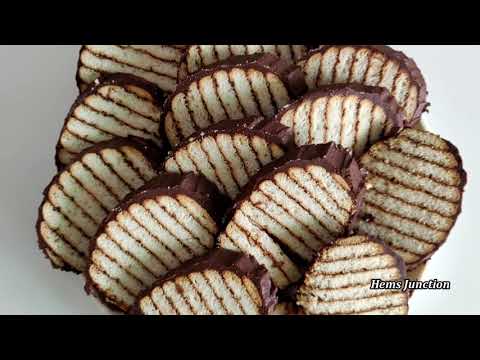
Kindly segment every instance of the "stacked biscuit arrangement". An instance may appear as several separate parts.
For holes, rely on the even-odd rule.
[[[320,315],[351,314],[407,314],[410,294],[390,289],[371,290],[371,280],[398,281],[418,277],[426,263],[446,240],[460,212],[466,177],[457,148],[440,137],[417,127],[428,105],[426,83],[413,60],[386,46],[362,45],[326,45],[314,47],[299,45],[84,45],[80,51],[76,81],[81,92],[68,113],[60,133],[55,156],[58,173],[45,190],[38,217],[37,228],[39,246],[55,268],[84,274],[86,291],[111,308],[124,313],[161,315],[176,314],[297,314]]]

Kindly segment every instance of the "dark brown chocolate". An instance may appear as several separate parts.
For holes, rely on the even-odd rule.
[[[308,145],[292,149],[283,157],[262,168],[250,181],[244,189],[243,193],[235,200],[235,204],[228,212],[226,218],[227,222],[232,218],[236,210],[240,208],[243,202],[248,200],[251,194],[259,184],[274,177],[277,173],[281,173],[292,167],[305,167],[311,165],[318,165],[330,172],[340,175],[350,185],[350,193],[355,202],[355,212],[352,216],[348,228],[349,233],[358,219],[358,216],[363,205],[364,184],[365,174],[351,154],[341,146],[331,142],[330,143],[315,145]]]
[[[367,99],[384,110],[388,120],[392,125],[392,129],[388,135],[396,134],[397,132],[405,127],[406,121],[405,115],[395,99],[386,88],[379,87],[375,87],[358,84],[351,83],[347,84],[340,84],[326,85],[309,92],[300,99],[285,107],[275,116],[274,120],[279,121],[284,115],[286,113],[297,106],[306,99],[314,99],[322,97],[345,96],[357,96],[363,99]]]
[[[71,164],[65,167],[59,171],[45,188],[42,193],[44,198],[39,208],[36,226],[37,237],[40,250],[47,256],[46,251],[48,247],[42,240],[40,233],[40,225],[43,220],[42,209],[46,201],[46,197],[51,186],[55,183],[57,183],[60,176],[64,171],[69,171],[72,165],[83,158],[86,154],[97,153],[104,149],[113,149],[125,146],[129,146],[134,148],[141,152],[147,159],[151,163],[153,168],[157,171],[161,170],[163,155],[161,151],[156,144],[151,141],[131,136],[124,138],[115,138],[111,140],[99,143],[93,146],[88,148],[77,155],[74,159]],[[61,270],[79,273],[76,270],[67,266]],[[58,268],[53,262],[52,263],[53,268]]]
[[[180,267],[174,270],[162,277],[149,289],[139,296],[136,304],[132,307],[131,314],[140,314],[139,301],[150,293],[154,288],[162,286],[166,282],[171,281],[181,276],[185,276],[192,273],[208,270],[212,270],[221,272],[226,271],[230,271],[241,277],[245,276],[251,280],[259,291],[262,300],[261,315],[267,315],[274,308],[277,303],[277,289],[270,277],[266,268],[258,263],[253,257],[242,253],[219,248],[217,248],[205,255],[191,260],[185,263]]]
[[[418,87],[418,101],[417,108],[412,118],[408,123],[408,126],[413,127],[421,120],[422,114],[426,111],[430,104],[427,101],[428,94],[427,85],[423,76],[415,61],[404,54],[403,52],[395,50],[387,45],[320,45],[319,47],[310,51],[305,58],[306,59],[317,53],[324,54],[330,47],[350,47],[358,49],[363,48],[369,49],[384,54],[388,57],[397,61],[401,69],[403,69],[410,75],[411,79]]]
[[[227,71],[234,68],[248,69],[252,68],[264,73],[274,73],[283,81],[290,95],[295,98],[305,93],[307,89],[303,72],[298,66],[289,64],[284,60],[272,54],[258,54],[242,56],[237,56],[231,57],[225,60],[206,67],[191,75],[186,78],[178,85],[176,89],[166,100],[164,108],[167,112],[171,105],[171,101],[180,93],[187,91],[191,83],[213,74],[218,71],[224,70]]]
[[[60,132],[60,135],[65,131],[68,121],[77,107],[88,97],[95,94],[98,89],[104,86],[112,85],[125,86],[129,85],[138,87],[148,92],[152,97],[154,102],[160,109],[165,98],[165,93],[154,84],[133,75],[127,74],[109,74],[101,76],[91,84],[90,84],[86,90],[79,95],[71,107],[64,121],[64,124]],[[60,170],[65,166],[60,161],[58,157],[58,151],[62,148],[59,137],[56,147],[55,162],[57,169]],[[162,131],[158,131],[157,136],[161,137],[163,146],[161,150],[163,150],[165,156],[167,149],[166,147],[168,143]]]

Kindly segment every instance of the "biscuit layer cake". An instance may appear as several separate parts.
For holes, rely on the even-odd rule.
[[[279,123],[273,124],[269,121],[262,118],[249,118],[244,120],[236,121],[227,120],[214,125],[203,131],[192,136],[185,143],[180,145],[170,154],[165,163],[166,172],[180,173],[193,172],[202,174],[217,186],[218,190],[232,199],[237,197],[241,190],[256,173],[262,168],[285,154],[285,148],[291,140],[291,130]]]
[[[325,85],[316,90],[311,92],[292,104],[285,107],[274,119],[280,123],[293,129],[295,143],[299,146],[334,142],[354,151],[354,156],[359,156],[372,144],[395,133],[404,126],[405,118],[402,111],[398,106],[395,100],[386,89],[355,84]]]
[[[179,74],[179,80],[181,80],[205,67],[228,59],[235,56],[241,56],[268,53],[275,55],[291,64],[295,63],[306,55],[307,47],[303,45],[191,45],[186,50],[182,58]]]
[[[170,273],[156,282],[146,293],[142,294],[133,309],[132,313],[148,315],[266,315],[273,309],[277,301],[276,294],[277,290],[273,284],[266,269],[258,264],[253,257],[244,254],[223,249],[216,249],[205,256],[193,260]]]
[[[410,268],[427,259],[445,242],[461,210],[461,204],[466,177],[458,151],[452,144],[436,135],[421,130],[405,129],[397,136],[374,145],[360,160],[362,166],[369,172],[365,197],[364,215],[358,225],[358,231],[382,239],[399,254]]]
[[[101,78],[98,83],[88,89],[78,97],[67,116],[57,144],[56,161],[59,168],[70,163],[76,154],[97,143],[109,140],[115,137],[123,137],[134,136],[150,140],[156,143],[159,147],[163,147],[164,142],[158,134],[161,111],[160,104],[162,97],[162,93],[156,86],[141,79],[130,75],[116,74]]]
[[[305,74],[307,86],[311,89],[315,89],[323,85],[350,83],[354,83],[371,86],[378,86],[388,89],[404,112],[409,124],[413,125],[419,121],[428,104],[426,100],[428,94],[425,81],[420,71],[414,61],[401,52],[384,45],[323,45],[309,53],[300,63]]]
[[[156,146],[140,139],[127,138],[129,139],[116,139],[96,145],[78,155],[69,166],[65,168],[53,179],[44,192],[45,197],[39,211],[37,226],[39,245],[55,267],[76,272],[81,272],[86,269],[89,243],[96,233],[100,224],[113,208],[132,191],[138,189],[157,175],[157,163],[159,156]]]
[[[338,145],[328,144],[305,146],[291,151],[286,156],[262,169],[249,183],[228,215],[229,222],[225,230],[219,237],[220,247],[244,252],[253,256],[268,269],[276,286],[283,289],[301,279],[303,268],[309,264],[322,247],[348,232],[358,213],[363,185],[363,176],[357,164],[350,154]]]
[[[221,198],[215,186],[202,177],[194,174],[183,175],[162,173],[156,178],[125,199],[104,221],[91,244],[87,278],[86,290],[114,308],[127,311],[140,293],[151,286],[158,278],[191,259],[205,254],[214,247],[216,237],[219,232],[220,217],[223,213],[225,199]]]
[[[135,75],[157,85],[162,90],[168,92],[172,92],[175,88],[177,84],[177,75],[181,58],[186,46],[176,45],[83,45],[80,50],[77,74],[77,83],[80,90],[83,91],[100,76],[107,74],[119,73]]]
[[[199,71],[183,81],[165,103],[165,132],[172,146],[176,146],[196,132],[224,120],[239,120],[246,117],[257,116],[272,117],[276,112],[293,99],[305,92],[306,88],[302,71],[296,65],[290,65],[285,61],[271,54],[259,54],[248,56],[238,56]]]
[[[405,265],[402,260],[383,243],[371,239],[366,236],[355,236],[338,240],[333,244],[323,249],[306,275],[304,282],[300,288],[297,297],[297,302],[305,311],[309,315],[406,315],[408,311],[408,302],[409,294],[404,292],[400,289],[371,289],[372,280],[376,279],[391,282],[403,282],[405,278]]]

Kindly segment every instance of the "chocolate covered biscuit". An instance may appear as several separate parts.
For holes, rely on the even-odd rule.
[[[272,54],[256,55],[234,57],[206,69],[201,70],[184,80],[166,102],[165,107],[165,132],[172,146],[176,146],[196,132],[224,120],[239,120],[246,117],[257,116],[271,117],[281,108],[306,90],[302,71],[296,65],[290,65]]]
[[[82,92],[91,84],[102,75],[117,73],[128,74],[134,75],[155,84],[164,91],[168,92],[172,92],[175,88],[177,84],[177,75],[181,58],[186,46],[182,45],[84,45],[80,50],[77,74],[77,83],[79,88]]]
[[[157,279],[195,257],[202,256],[214,247],[216,237],[219,231],[225,202],[214,186],[203,177],[193,174],[184,175],[161,173],[159,176],[129,196],[105,219],[95,237],[91,243],[89,261],[86,272],[87,278],[86,290],[114,308],[127,312],[140,293],[151,286]]]
[[[165,163],[165,170],[174,173],[194,172],[202,174],[218,187],[219,191],[233,199],[237,197],[241,190],[256,173],[262,168],[285,154],[285,150],[291,140],[291,133],[290,129],[278,123],[272,123],[262,118],[250,118],[243,120],[235,121],[229,120],[223,121],[191,136],[187,141],[177,147],[168,157]]]
[[[115,137],[123,137],[134,136],[150,140],[163,148],[165,144],[158,132],[161,112],[160,105],[163,98],[162,92],[154,85],[134,76],[119,74],[115,74],[100,79],[98,83],[92,86],[78,97],[67,116],[57,144],[56,155],[56,163],[59,168],[70,163],[76,155],[87,148],[100,142],[110,140]]]
[[[306,275],[304,282],[300,288],[297,297],[297,304],[303,308],[307,315],[407,315],[409,292],[403,292],[403,282],[406,276],[404,262],[382,243],[364,236],[354,236],[352,237],[338,240],[333,244],[323,249]],[[374,281],[380,281],[385,282],[385,286],[375,285]]]
[[[453,145],[438,136],[425,131],[406,129],[397,136],[376,144],[361,158],[360,163],[368,172],[364,214],[357,227],[360,232],[383,240],[403,258],[409,268],[413,268],[416,264],[427,260],[445,242],[460,212],[466,177],[458,151]]]
[[[379,140],[397,133],[404,126],[405,118],[402,111],[398,106],[395,100],[386,89],[354,84],[342,84],[322,86],[318,89],[309,93],[297,101],[285,107],[280,113],[276,115],[275,120],[286,126],[292,128],[295,142],[297,146],[334,142],[348,149],[352,149],[355,156],[359,156],[372,144]]]
[[[268,269],[277,287],[284,289],[301,279],[304,268],[310,263],[321,248],[347,233],[352,226],[361,207],[361,195],[363,187],[363,175],[355,161],[348,152],[333,143],[305,146],[291,151],[286,156],[262,169],[249,183],[228,215],[229,224],[219,238],[220,246],[232,250],[242,251],[255,257],[257,261]]]
[[[206,255],[192,260],[158,280],[150,289],[140,296],[133,309],[132,314],[155,315],[266,315],[273,309],[277,301],[276,290],[265,268],[257,263],[253,257],[244,254],[223,249],[215,249]]]
[[[116,139],[95,145],[77,156],[70,165],[63,169],[51,182],[44,192],[45,197],[39,211],[37,227],[39,245],[55,267],[76,272],[82,272],[86,267],[89,243],[97,231],[100,224],[113,208],[132,191],[142,186],[157,175],[159,153],[155,146],[143,140],[134,138],[122,139]]]
[[[404,112],[408,124],[412,126],[416,124],[427,107],[427,89],[425,81],[420,71],[414,61],[401,52],[384,45],[323,45],[316,49],[311,51],[300,63],[305,74],[307,86],[312,90],[324,85],[350,83],[355,83],[370,86],[379,86],[385,88],[390,92]]]

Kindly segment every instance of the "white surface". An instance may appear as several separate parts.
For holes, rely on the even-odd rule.
[[[38,250],[34,226],[42,197],[41,193],[55,172],[53,160],[55,144],[65,116],[77,93],[74,79],[79,46],[0,46],[0,113],[1,117],[0,146],[0,314],[100,314],[105,313],[93,300],[84,294],[82,277],[52,270],[49,263]],[[477,110],[480,106],[479,92],[480,76],[480,46],[393,46],[414,58],[424,74],[429,85],[431,108],[426,118],[430,128],[458,146],[464,158],[465,167],[469,173],[469,182],[464,200],[464,210],[446,245],[435,255],[427,268],[425,279],[450,280],[453,287],[451,291],[417,291],[411,302],[411,314],[480,314],[480,282],[477,277],[480,273],[480,240],[475,223],[480,224],[480,184],[477,176],[480,172],[480,114]]]

